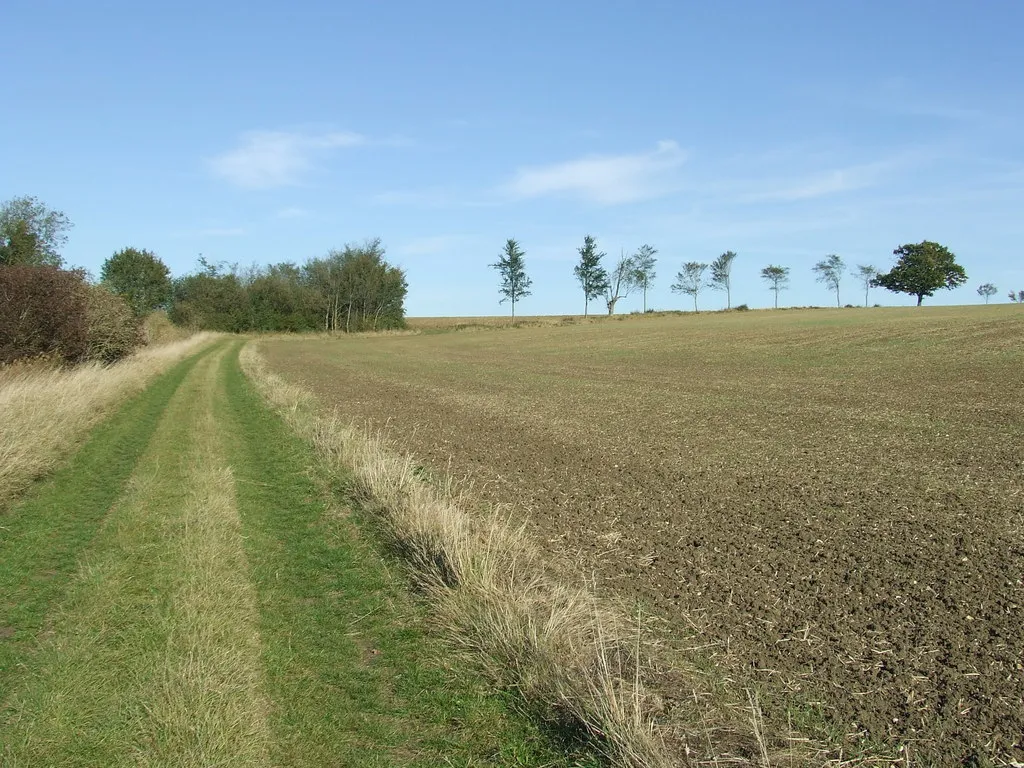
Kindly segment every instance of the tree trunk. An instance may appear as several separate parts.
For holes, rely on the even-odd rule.
[[[587,317],[588,315],[589,295],[588,297],[585,293],[585,309],[584,316]]]
[[[774,308],[777,309],[778,307],[778,289],[777,287],[774,291],[775,295]]]
[[[698,294],[694,293],[694,310],[696,314],[698,312],[697,299],[697,295]]]
[[[869,305],[869,286],[865,288],[865,307],[866,309]]]
[[[511,314],[512,320],[514,323],[515,315],[515,297],[514,294],[511,298]]]
[[[837,294],[837,308],[841,308],[841,304],[839,291],[838,286],[836,290]]]
[[[727,295],[727,309],[731,309],[731,288],[727,281],[726,285]]]
[[[617,297],[607,301],[608,314],[610,315],[614,314],[615,308],[618,299]]]
[[[918,294],[917,297],[917,306],[922,306],[923,294]]]

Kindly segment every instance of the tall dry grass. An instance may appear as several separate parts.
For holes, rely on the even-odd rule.
[[[156,376],[212,341],[216,335],[203,333],[174,343],[146,348],[119,363],[109,366],[93,363],[70,369],[42,366],[17,366],[0,372],[0,513],[35,479],[48,473],[82,439],[84,435],[122,401],[142,390]]]
[[[655,768],[677,764],[664,745],[653,718],[659,703],[643,683],[648,668],[640,624],[583,585],[570,586],[555,578],[527,532],[498,515],[484,516],[470,513],[451,489],[438,488],[417,478],[413,461],[392,451],[380,435],[367,435],[334,417],[320,415],[311,395],[273,375],[251,343],[242,350],[242,367],[266,399],[283,414],[292,427],[312,442],[319,456],[340,473],[352,475],[361,501],[374,512],[387,542],[408,565],[413,578],[435,606],[437,616],[456,644],[477,660],[496,683],[520,693],[526,706],[548,719],[592,734],[614,764],[631,768]]]

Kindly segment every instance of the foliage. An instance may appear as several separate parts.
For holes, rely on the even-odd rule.
[[[301,267],[289,262],[241,270],[236,265],[212,264],[201,257],[198,272],[174,280],[169,316],[173,322],[188,328],[235,332],[258,331],[354,331],[404,328],[404,302],[407,290],[404,272],[386,263],[381,242],[376,239],[329,252],[326,257],[309,260]]]
[[[816,264],[812,269],[816,274],[816,281],[825,283],[828,288],[835,291],[836,297],[837,307],[841,307],[840,294],[840,284],[845,266],[844,262],[837,254],[830,254]]]
[[[774,305],[777,310],[778,306],[778,291],[788,288],[790,268],[776,265],[770,265],[765,267],[761,271],[761,277],[770,285],[770,290],[774,291],[775,297]]]
[[[64,362],[75,363],[86,359],[89,350],[87,323],[86,292],[82,273],[62,270],[52,266],[19,266],[0,266],[0,364],[42,355],[53,356]]]
[[[917,297],[917,305],[921,306],[924,296],[932,296],[937,289],[952,289],[967,282],[967,275],[963,267],[956,263],[954,254],[944,246],[929,240],[916,244],[906,244],[899,247],[892,252],[899,258],[896,264],[887,274],[877,274],[871,285],[882,287],[894,292],[906,293]]]
[[[995,295],[998,291],[998,289],[993,283],[986,283],[979,286],[976,292],[985,299],[985,303],[988,304],[991,297]]]
[[[108,363],[114,362],[127,356],[145,342],[139,317],[126,300],[103,285],[87,285],[86,290],[86,299],[88,359]]]
[[[653,282],[656,276],[655,270],[657,249],[648,244],[643,244],[633,256],[636,283],[643,290],[643,311],[647,313],[647,290]]]
[[[1016,293],[1011,290],[1008,295],[1012,302],[1024,304],[1024,290],[1021,290]]]
[[[614,313],[615,307],[619,299],[626,297],[635,288],[639,285],[636,265],[633,257],[621,253],[620,258],[609,275],[608,284],[605,290],[605,297],[609,316]]]
[[[148,250],[129,247],[117,252],[107,259],[102,266],[100,279],[112,292],[124,298],[136,316],[141,317],[161,308],[165,308],[171,297],[172,287],[169,269],[155,254]]]
[[[737,256],[735,252],[727,251],[714,260],[710,265],[711,271],[709,282],[709,287],[715,290],[725,291],[727,295],[727,309],[731,307],[731,271],[733,262]]]
[[[861,284],[865,291],[865,307],[867,307],[869,302],[869,292],[874,280],[879,271],[872,265],[857,265],[856,269],[852,273]]]
[[[530,295],[530,288],[533,282],[526,274],[524,261],[525,253],[520,247],[516,240],[509,238],[506,243],[504,249],[497,262],[488,266],[498,270],[501,282],[499,286],[499,292],[503,297],[500,302],[510,301],[512,318],[515,318],[515,304],[522,298]]]
[[[684,264],[682,270],[677,273],[676,282],[671,287],[672,292],[693,296],[694,306],[694,312],[698,311],[697,301],[699,292],[703,286],[703,274],[709,264],[691,261]]]
[[[58,250],[67,242],[67,232],[73,225],[63,212],[50,210],[36,198],[31,196],[14,197],[0,205],[0,265],[15,265],[60,267],[64,262]]]
[[[609,287],[609,280],[607,272],[601,264],[602,259],[606,254],[597,250],[596,239],[589,235],[585,235],[584,245],[578,249],[580,260],[574,268],[574,273],[584,293],[585,301],[585,317],[588,313],[589,301],[602,295]]]

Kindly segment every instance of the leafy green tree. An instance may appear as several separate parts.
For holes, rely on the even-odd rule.
[[[727,251],[714,260],[710,265],[711,271],[709,282],[709,287],[715,290],[725,291],[727,295],[727,309],[731,309],[731,271],[733,263],[737,255],[735,252]]]
[[[954,254],[945,247],[935,242],[925,241],[917,244],[904,244],[893,251],[898,258],[896,265],[888,273],[876,275],[872,284],[894,292],[906,293],[917,297],[917,306],[921,306],[924,296],[932,296],[937,289],[951,289],[967,283],[967,275],[963,267],[956,263]]]
[[[698,312],[698,295],[703,285],[703,274],[709,265],[705,263],[693,262],[688,262],[683,265],[683,269],[676,274],[676,282],[671,287],[671,292],[693,296],[694,312]]]
[[[500,277],[499,293],[503,296],[499,303],[509,301],[511,305],[511,316],[514,321],[516,303],[525,296],[529,296],[532,280],[526,275],[524,259],[525,254],[515,239],[508,239],[498,261],[488,266],[498,270]]]
[[[606,303],[609,315],[614,314],[615,308],[619,300],[626,297],[637,285],[637,271],[633,258],[621,252],[620,258],[608,276],[608,284],[605,290]]]
[[[67,232],[73,225],[63,212],[50,210],[36,198],[31,196],[14,197],[0,205],[0,265],[62,266],[63,262],[59,250],[67,241]]]
[[[655,270],[657,249],[648,244],[643,244],[632,257],[635,269],[635,279],[637,286],[643,290],[643,312],[647,312],[647,290],[653,282],[656,276]]]
[[[995,295],[998,291],[998,289],[993,283],[986,283],[979,286],[976,292],[985,299],[985,303],[988,304],[991,297]]]
[[[768,283],[770,288],[775,293],[774,307],[778,309],[778,292],[789,287],[789,277],[790,269],[786,267],[774,265],[769,265],[761,270],[761,277]]]
[[[597,250],[596,239],[587,234],[584,240],[584,245],[577,250],[580,255],[580,261],[574,268],[574,273],[582,288],[585,298],[585,317],[588,313],[589,301],[603,295],[609,289],[609,280],[608,275],[601,262],[606,254]]]
[[[861,284],[864,288],[865,292],[865,308],[869,303],[869,291],[873,284],[874,280],[878,273],[877,268],[872,265],[858,265],[852,274]]]
[[[816,264],[812,269],[816,274],[816,281],[825,283],[828,288],[835,291],[836,295],[837,307],[841,307],[840,294],[840,285],[845,265],[844,261],[837,254],[830,254]]]
[[[127,247],[115,253],[105,261],[101,269],[100,281],[116,294],[125,299],[137,317],[141,317],[166,306],[171,297],[172,286],[169,269],[152,251]]]

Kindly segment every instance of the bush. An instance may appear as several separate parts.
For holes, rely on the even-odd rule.
[[[0,364],[38,356],[52,356],[69,363],[77,363],[87,358],[89,350],[86,289],[82,273],[62,270],[51,266],[0,266]]]
[[[141,325],[132,308],[124,298],[113,293],[102,285],[86,286],[87,296],[87,311],[88,359],[109,364],[129,355],[144,341]]]
[[[746,303],[738,305],[733,309],[736,311],[749,311],[749,307]]]

